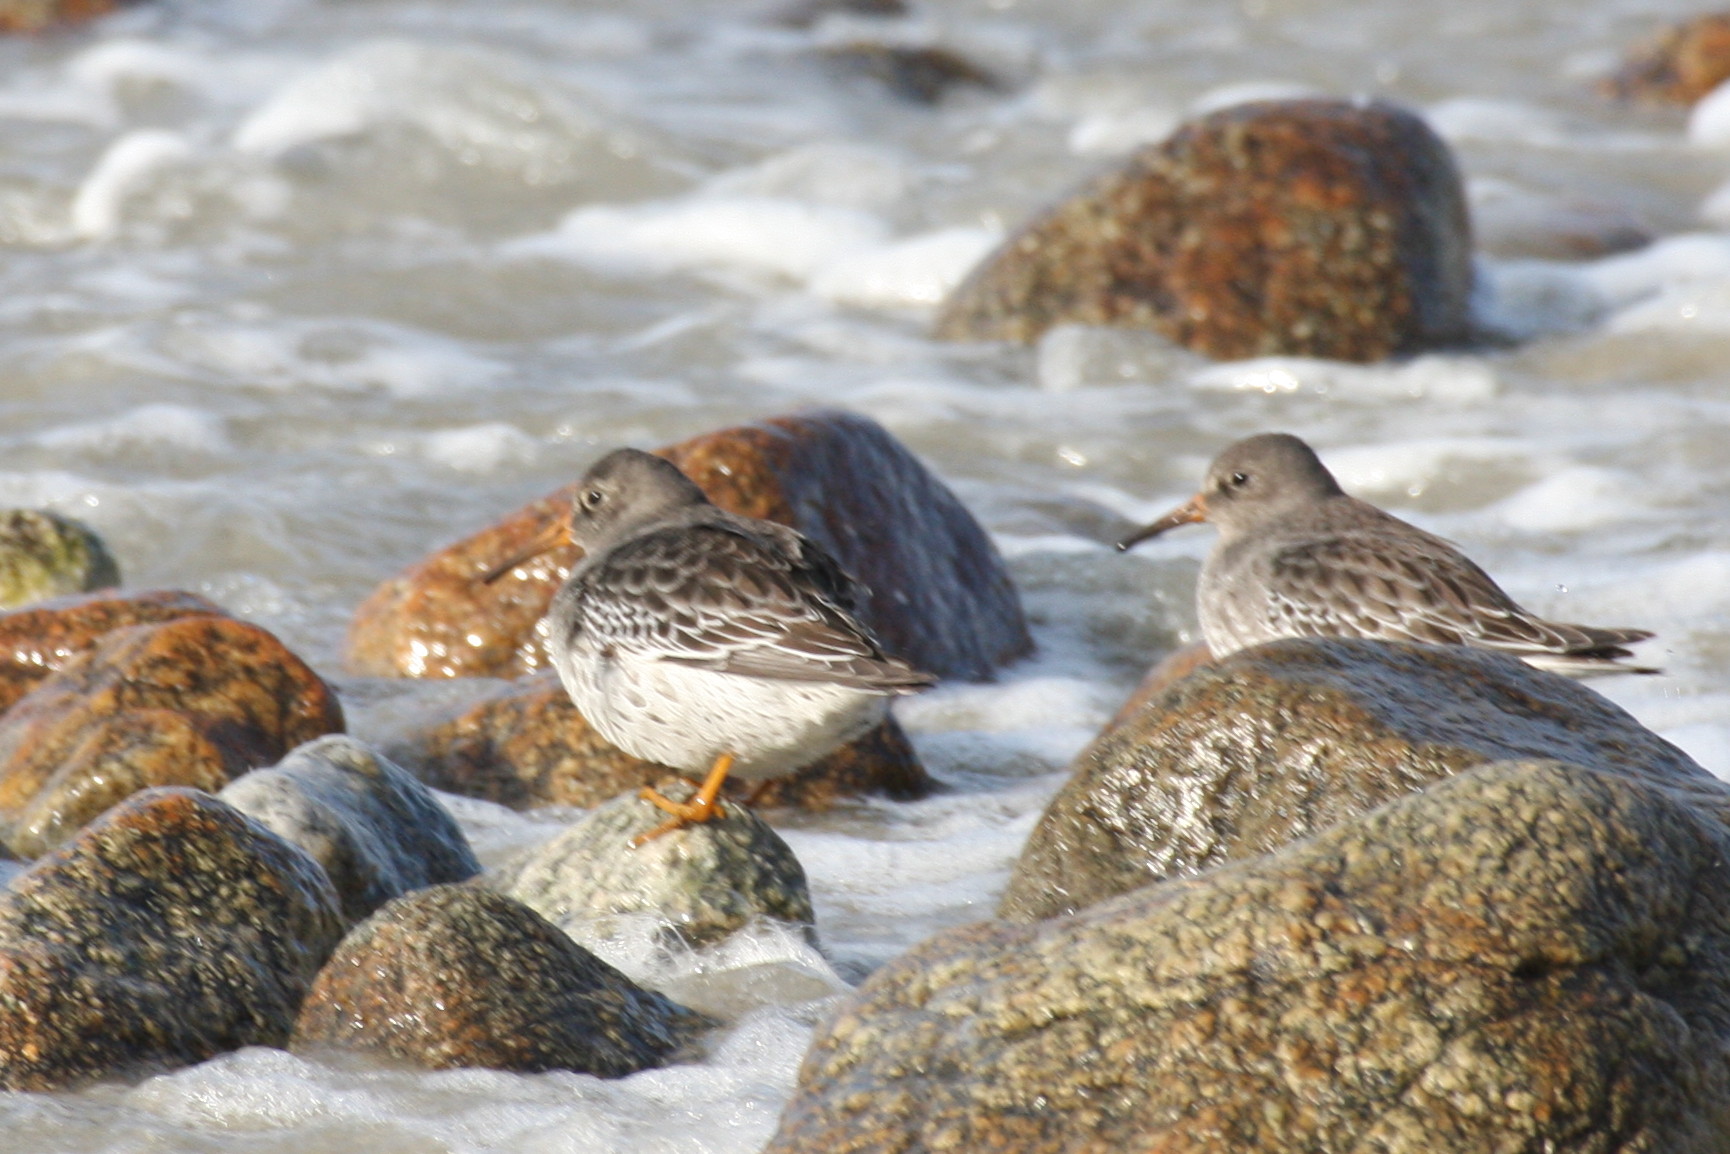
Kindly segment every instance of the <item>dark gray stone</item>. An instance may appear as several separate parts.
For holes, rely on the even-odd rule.
[[[328,735],[296,747],[275,767],[256,770],[229,783],[218,796],[307,852],[322,865],[341,898],[345,917],[357,922],[391,899],[424,886],[467,880],[482,869],[457,822],[421,782],[356,740],[343,735]]]

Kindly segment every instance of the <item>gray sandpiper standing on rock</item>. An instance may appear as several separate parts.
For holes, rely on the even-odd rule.
[[[1214,460],[1196,497],[1118,543],[1119,551],[1180,525],[1208,521],[1221,532],[1200,573],[1196,601],[1203,635],[1214,657],[1286,637],[1352,637],[1469,646],[1509,653],[1536,667],[1572,676],[1617,672],[1656,673],[1655,669],[1619,664],[1632,653],[1623,647],[1652,637],[1647,630],[1601,628],[1545,621],[1519,606],[1455,546],[1344,492],[1305,441],[1288,434],[1270,432],[1228,445]]]
[[[572,516],[516,557],[486,574],[489,581],[568,538],[586,550],[546,614],[555,669],[576,707],[604,738],[635,756],[706,777],[690,803],[676,802],[647,787],[640,795],[673,817],[632,844],[720,815],[717,796],[727,775],[758,782],[790,774],[882,721],[892,697],[926,689],[937,679],[886,653],[853,613],[858,590],[852,578],[822,549],[789,527],[720,510],[671,462],[642,451],[620,448],[595,463],[577,486]]]

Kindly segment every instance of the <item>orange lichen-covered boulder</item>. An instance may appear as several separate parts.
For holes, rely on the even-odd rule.
[[[791,525],[823,546],[869,589],[858,613],[888,649],[919,667],[947,678],[985,679],[995,668],[1032,650],[1016,591],[989,537],[946,486],[880,425],[862,416],[835,410],[779,417],[700,436],[658,451],[692,477],[718,506]],[[535,627],[579,554],[574,545],[553,551],[489,584],[481,578],[569,513],[573,485],[524,506],[504,520],[429,557],[376,590],[358,610],[349,634],[348,661],[357,674],[412,677],[519,676],[549,668],[545,641]]]
[[[64,596],[0,614],[0,712],[5,709],[78,654],[88,651],[102,635],[124,626],[161,622],[191,616],[225,616],[221,607],[193,593],[168,589],[135,593],[101,592]]]
[[[1203,116],[1095,179],[1014,233],[958,286],[941,308],[934,331],[943,339],[1032,341],[1057,324],[1115,325],[1153,330],[1196,352],[1223,359],[1273,355],[1302,355],[1365,362],[1463,340],[1470,333],[1471,233],[1461,179],[1447,147],[1418,116],[1390,104],[1319,100],[1251,102]]]
[[[1620,68],[1602,83],[1603,91],[1618,98],[1692,105],[1730,77],[1730,13],[1719,12],[1700,15],[1665,28],[1649,41],[1633,50]]]
[[[46,851],[103,811],[139,789],[160,785],[188,785],[214,790],[253,768],[272,764],[301,742],[344,728],[340,705],[329,687],[271,634],[258,626],[221,616],[195,616],[156,624],[129,626],[106,633],[92,649],[68,662],[0,716],[0,836],[15,855],[29,857]]]

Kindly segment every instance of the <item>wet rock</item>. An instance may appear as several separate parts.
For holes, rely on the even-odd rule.
[[[1198,641],[1173,652],[1150,668],[1129,698],[1107,724],[1107,730],[1114,728],[1133,717],[1150,701],[1162,695],[1178,682],[1196,670],[1212,662],[1212,655],[1205,642]]]
[[[870,590],[858,612],[887,648],[921,668],[947,678],[986,680],[995,668],[1029,652],[1032,645],[1013,585],[988,536],[950,491],[889,433],[868,418],[839,411],[815,411],[718,431],[661,450],[724,509],[789,524],[821,544]],[[357,674],[412,677],[521,676],[551,667],[537,623],[578,555],[574,545],[548,554],[489,585],[481,577],[520,551],[552,522],[567,520],[574,486],[567,486],[510,514],[505,520],[435,554],[377,589],[358,610],[349,635],[348,661]]]
[[[345,918],[360,921],[393,897],[435,884],[463,881],[480,873],[480,866],[459,825],[423,784],[399,767],[348,736],[330,734],[297,747],[275,767],[252,771],[226,785],[219,797],[306,852],[323,867],[341,899]]]
[[[296,1025],[293,1044],[298,1051],[325,1047],[369,1052],[430,1069],[484,1067],[527,1072],[566,1069],[614,1078],[662,1063],[705,1023],[698,1016],[657,994],[639,988],[521,903],[476,887],[446,885],[423,890],[395,899],[350,933],[318,977]]]
[[[212,602],[189,592],[164,590],[127,594],[100,592],[56,598],[0,614],[0,713],[73,657],[89,650],[103,634],[124,626],[159,622],[191,616],[225,616],[225,612]]]
[[[719,940],[759,916],[810,927],[815,921],[803,868],[784,841],[746,807],[728,802],[724,817],[677,830],[633,848],[630,841],[665,821],[666,814],[633,793],[601,805],[580,822],[517,862],[487,877],[487,885],[530,906],[579,940],[607,936],[617,915],[647,915],[658,919],[685,944],[702,945]],[[664,797],[686,801],[695,791],[688,783],[671,778],[659,785]]]
[[[1699,778],[1705,771],[1609,701],[1571,680],[1534,669],[1511,657],[1462,648],[1351,640],[1290,640],[1252,648],[1200,669],[1102,735],[1076,758],[1071,778],[1052,800],[1015,866],[998,912],[1012,920],[1032,920],[1069,912],[1140,886],[1267,852],[1486,761],[1546,756],[1664,781]]]
[[[329,687],[267,631],[247,623],[220,616],[194,616],[156,624],[129,626],[107,632],[89,651],[70,660],[0,716],[0,836],[13,853],[26,858],[46,851],[99,813],[141,788],[159,785],[189,785],[211,790],[256,767],[273,764],[296,745],[344,727],[340,706]]]
[[[894,18],[909,15],[910,9],[905,0],[794,0],[773,17],[776,22],[793,28],[808,28],[830,14],[853,17]]]
[[[120,581],[118,566],[95,533],[82,523],[50,512],[38,510],[0,510],[0,607],[9,608],[56,596],[116,586]],[[4,7],[0,5],[0,29],[4,29]]]
[[[343,931],[335,896],[316,862],[222,802],[194,790],[164,789],[143,792],[103,815],[62,849],[38,862],[0,894],[0,1087],[44,1091],[103,1077],[136,1076],[201,1060],[245,1045],[285,1045],[302,998]]]
[[[1336,1151],[1424,1154],[1434,1151],[1718,1151],[1730,1142],[1730,854],[1724,785],[1698,774],[1680,791],[1614,771],[1529,762],[1485,765],[1275,853],[1189,879],[1145,888],[1070,916],[1030,925],[987,923],[944,933],[875,973],[813,1043],[770,1154],[936,1150],[1249,1152]]]
[[[419,733],[393,752],[434,788],[521,808],[545,804],[591,807],[622,792],[652,784],[673,770],[624,753],[596,733],[574,706],[555,675],[549,672],[530,677],[457,717]],[[791,776],[767,783],[756,796],[757,804],[823,810],[848,797],[874,793],[906,801],[926,796],[935,787],[898,724],[892,719]],[[742,797],[754,789],[751,783],[728,781],[727,796]]]
[[[1636,48],[1617,72],[1602,83],[1605,93],[1616,98],[1692,105],[1730,77],[1730,13],[1713,13],[1697,16],[1664,29],[1650,41]]]
[[[1468,335],[1472,279],[1470,226],[1460,179],[1448,148],[1416,115],[1383,103],[1295,100],[1241,104],[1195,120],[1086,185],[1011,236],[958,286],[941,308],[935,330],[940,339],[1032,341],[1060,322],[1150,329],[1194,351],[1221,359],[1293,354],[1363,362],[1461,341]]]
[[[55,27],[82,23],[117,10],[121,5],[119,0],[0,0],[0,34],[36,33]]]
[[[834,71],[844,76],[865,78],[881,86],[893,96],[912,103],[934,105],[958,87],[969,86],[989,91],[1001,90],[1005,85],[994,74],[953,51],[937,47],[900,45],[869,41],[856,41],[822,48],[819,56]]]

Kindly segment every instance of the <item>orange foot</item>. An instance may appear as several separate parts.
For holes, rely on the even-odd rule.
[[[645,833],[632,838],[630,844],[635,848],[689,824],[703,823],[726,815],[717,798],[734,759],[732,754],[724,753],[717,760],[691,802],[682,803],[666,798],[651,787],[643,787],[638,796],[672,815],[671,819]]]

